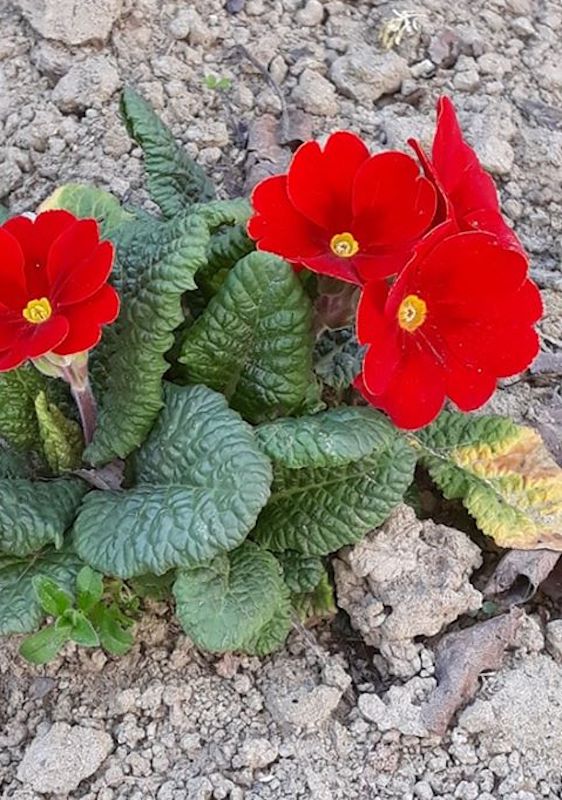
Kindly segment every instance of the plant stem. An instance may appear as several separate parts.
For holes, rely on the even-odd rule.
[[[71,392],[79,412],[84,436],[85,445],[91,444],[97,423],[97,404],[89,380],[88,380],[83,388],[76,388],[70,382]]]

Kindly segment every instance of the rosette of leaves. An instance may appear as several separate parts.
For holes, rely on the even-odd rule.
[[[0,634],[34,632],[46,615],[60,617],[60,636],[40,632],[41,659],[70,637],[91,644],[114,638],[113,652],[130,641],[100,611],[99,582],[105,576],[139,594],[173,595],[178,622],[199,647],[218,653],[233,650],[263,655],[281,645],[295,620],[328,618],[335,608],[328,563],[331,554],[383,523],[411,486],[417,461],[423,465],[446,497],[462,501],[481,529],[502,546],[562,548],[562,474],[535,432],[501,418],[445,413],[424,431],[404,434],[373,409],[338,404],[356,375],[362,354],[350,328],[331,331],[313,341],[310,284],[279,257],[254,251],[244,229],[250,208],[245,200],[216,201],[212,184],[141,97],[126,89],[121,108],[129,131],[144,153],[148,187],[161,215],[125,207],[107,192],[74,184],[59,188],[43,207],[65,208],[82,217],[95,217],[117,250],[112,279],[122,298],[122,312],[91,356],[91,372],[100,413],[96,435],[85,451],[65,388],[28,367],[0,375]],[[84,575],[89,576],[98,601],[84,610]],[[328,389],[330,407],[320,410],[319,381]]]

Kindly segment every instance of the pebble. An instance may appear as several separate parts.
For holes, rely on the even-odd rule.
[[[453,80],[454,87],[460,91],[473,92],[480,86],[480,78],[477,70],[473,69],[464,71],[455,73]]]
[[[95,11],[92,3],[67,0],[15,0],[15,4],[22,12],[30,24],[42,37],[62,42],[67,45],[81,45],[87,43],[104,43],[108,38],[115,23],[123,11],[123,0],[95,0]]]
[[[324,5],[318,0],[308,0],[305,6],[297,12],[296,17],[297,23],[306,27],[313,27],[322,23],[324,16]]]
[[[116,64],[112,58],[104,56],[92,56],[82,61],[75,63],[56,85],[52,94],[53,101],[62,112],[69,113],[80,113],[91,107],[100,107],[111,98],[120,86],[121,82]]]
[[[546,647],[551,656],[558,662],[562,664],[562,618],[548,622],[546,626]]]
[[[410,76],[410,71],[407,61],[393,51],[382,53],[366,46],[357,46],[345,55],[338,58],[332,64],[330,76],[335,85],[343,95],[358,101],[367,103],[376,101],[384,95],[396,93],[400,90],[403,80]]]
[[[337,115],[339,108],[335,89],[332,83],[320,74],[310,69],[305,69],[300,76],[298,85],[293,91],[292,95],[297,105],[304,110],[314,114],[331,117]]]
[[[23,784],[29,784],[36,792],[45,793],[66,794],[76,789],[81,782],[96,772],[113,748],[113,741],[110,735],[103,731],[76,725],[72,726],[62,722],[57,722],[43,735],[36,736],[28,747],[18,768],[17,777]]]

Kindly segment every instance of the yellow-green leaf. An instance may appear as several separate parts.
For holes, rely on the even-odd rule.
[[[67,419],[57,406],[49,402],[43,390],[38,395],[35,401],[35,410],[39,427],[39,432],[46,460],[52,471],[56,474],[75,469],[80,465],[84,445],[81,429],[77,422]]]
[[[483,532],[492,537],[499,546],[518,549],[533,549],[548,548],[562,551],[562,470],[550,455],[538,433],[531,428],[518,425],[505,418],[488,416],[471,416],[445,411],[434,424],[411,437],[422,451],[422,461],[447,499],[460,499]]]

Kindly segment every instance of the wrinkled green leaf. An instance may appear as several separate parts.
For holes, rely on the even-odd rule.
[[[282,565],[285,582],[291,592],[296,593],[311,592],[320,580],[324,572],[324,568],[322,559],[315,556],[307,556],[295,551],[286,550],[275,555]]]
[[[103,576],[93,570],[89,566],[85,566],[79,571],[76,582],[76,596],[78,609],[84,612],[88,611],[102,599],[104,589],[103,584]]]
[[[61,588],[73,592],[76,576],[83,564],[68,546],[59,551],[49,548],[28,558],[19,558],[0,555],[0,635],[31,632],[38,627],[44,615],[33,588],[33,577],[38,576],[48,576]]]
[[[301,622],[314,621],[329,619],[335,615],[337,610],[334,595],[334,591],[328,575],[324,570],[322,577],[312,591],[303,593],[295,594],[292,597],[292,604],[295,611]]]
[[[388,431],[389,425],[382,415],[368,408],[343,406],[338,408],[322,412],[310,417],[286,418],[260,425],[256,430],[256,437],[259,444],[268,457],[276,463],[292,469],[310,466],[334,466],[355,461],[370,454],[380,441],[382,431]]]
[[[100,232],[103,237],[111,236],[114,231],[122,224],[133,219],[134,215],[122,207],[119,201],[115,196],[108,192],[93,186],[71,183],[58,187],[41,205],[40,211],[63,209],[68,211],[79,218],[95,218],[100,224]]]
[[[40,451],[41,447],[38,422],[35,413],[35,399],[40,392],[45,390],[52,383],[36,369],[30,365],[25,365],[17,369],[0,374],[0,436],[9,442],[13,446],[20,449]]]
[[[314,369],[319,378],[327,385],[338,391],[351,385],[356,376],[360,373],[365,349],[357,341],[353,330],[350,327],[324,331],[316,343],[314,354]]]
[[[61,546],[65,531],[72,525],[81,499],[87,490],[87,485],[77,478],[59,478],[49,481],[33,481],[22,479],[0,479],[0,553],[23,557],[38,550],[45,545],[53,543],[57,548]]]
[[[121,111],[129,133],[141,147],[144,153],[148,189],[152,198],[159,205],[165,217],[173,217],[194,203],[212,200],[216,194],[213,185],[202,169],[175,140],[171,132],[158,117],[151,105],[134,90],[126,88],[122,94]]]
[[[262,629],[270,623],[283,601],[286,591],[282,580],[280,566],[272,554],[261,549],[251,542],[247,542],[229,554],[221,554],[208,563],[192,569],[180,570],[173,589],[176,600],[176,613],[184,630],[197,646],[212,652],[224,652],[236,650],[245,650],[249,642],[254,647]]]
[[[84,445],[82,432],[79,424],[72,420],[67,419],[57,406],[47,400],[46,394],[42,391],[38,395],[35,401],[35,410],[39,427],[39,435],[46,460],[51,470],[57,474],[79,468],[81,457]]]
[[[48,663],[56,657],[63,646],[69,639],[69,635],[67,631],[55,627],[55,625],[50,625],[25,639],[20,646],[19,651],[20,655],[30,663],[37,665]]]
[[[259,631],[259,632],[244,644],[243,649],[245,653],[262,657],[278,649],[284,644],[292,626],[292,608],[289,591],[286,586],[283,586],[280,601],[275,610],[272,617]]]
[[[128,583],[136,595],[141,598],[149,598],[157,600],[164,600],[170,596],[172,588],[176,576],[175,570],[171,570],[162,575],[143,575],[132,578]]]
[[[180,350],[180,362],[186,365],[185,377],[193,382],[201,382],[225,394],[231,405],[252,422],[293,410],[303,400],[311,379],[312,336],[311,331],[311,305],[291,267],[273,255],[266,253],[252,253],[240,261],[229,273],[222,287],[210,302],[206,310],[186,332]]]
[[[118,247],[120,276],[118,283],[122,304],[120,315],[116,323],[107,329],[98,358],[105,366],[106,376],[96,387],[100,405],[98,426],[92,444],[86,449],[85,456],[91,463],[98,465],[117,457],[124,458],[144,440],[162,406],[162,378],[169,366],[164,356],[174,342],[173,330],[182,323],[181,296],[185,291],[195,288],[194,274],[204,264],[209,235],[208,223],[199,215],[189,215],[172,224],[174,236],[161,245],[154,241],[143,248],[126,252],[123,246]],[[147,260],[142,262],[143,251]]]
[[[215,233],[208,246],[206,264],[196,273],[196,282],[207,298],[211,297],[219,290],[232,267],[240,260],[254,250],[254,242],[247,236],[245,223],[228,227]]]
[[[33,474],[32,466],[28,457],[25,453],[11,450],[0,441],[0,479],[9,478],[30,478]]]
[[[50,578],[44,575],[35,575],[32,580],[33,589],[42,609],[47,614],[54,617],[60,616],[72,606],[73,598],[68,592],[58,586],[58,584]]]
[[[369,452],[345,463],[344,456],[349,458],[353,451],[345,437],[332,439],[333,450],[310,448],[310,465],[295,469],[274,458],[274,479],[270,501],[259,517],[254,535],[261,545],[278,552],[288,549],[311,555],[326,555],[358,540],[370,530],[381,524],[402,498],[413,477],[415,454],[395,428],[383,416],[371,411],[371,422],[364,425],[365,439],[361,446]],[[281,451],[283,460],[302,465],[301,457],[300,429],[298,424],[288,428],[293,439],[284,441]],[[310,419],[302,418],[301,422],[305,444],[310,428]],[[341,409],[324,413],[322,425],[327,426],[329,419]],[[271,439],[267,451],[273,456],[275,449]]]
[[[84,560],[103,573],[127,577],[148,573],[163,574],[172,567],[191,565],[208,559],[241,543],[253,526],[259,511],[268,499],[271,476],[270,464],[255,443],[252,430],[226,403],[222,396],[202,386],[180,387],[168,384],[166,388],[166,404],[147,440],[135,457],[137,485],[126,492],[93,492],[86,497],[75,524],[74,535],[76,549]]]

